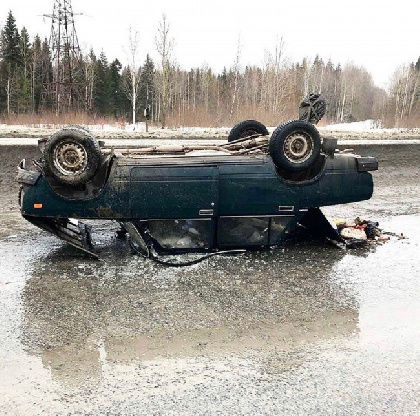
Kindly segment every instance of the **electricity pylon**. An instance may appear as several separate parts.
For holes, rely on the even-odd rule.
[[[50,101],[54,103],[54,107],[57,115],[69,109],[73,109],[73,104],[80,88],[80,75],[82,71],[82,57],[74,22],[74,14],[72,9],[71,0],[54,0],[53,14],[46,14],[42,16],[52,19],[49,43],[53,68],[53,81],[48,85],[47,92]]]

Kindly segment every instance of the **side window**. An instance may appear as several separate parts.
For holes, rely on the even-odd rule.
[[[269,218],[247,217],[236,218],[232,217],[220,217],[218,225],[218,244],[221,246],[256,246],[267,245],[268,243]]]
[[[277,245],[281,243],[287,235],[290,227],[295,220],[295,216],[286,216],[262,217],[223,217],[219,218],[218,227],[218,245],[222,247],[239,247]]]
[[[202,249],[210,248],[212,243],[212,219],[207,219],[203,220],[148,220],[148,227],[153,237],[163,248],[170,249]]]
[[[285,237],[288,231],[289,226],[295,217],[293,216],[280,216],[271,218],[270,239],[270,245],[276,245],[280,243]]]

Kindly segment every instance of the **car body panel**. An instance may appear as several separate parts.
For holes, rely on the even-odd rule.
[[[302,208],[317,207],[370,199],[373,191],[373,181],[370,173],[357,171],[356,157],[351,155],[337,155],[334,160],[328,158],[322,171],[316,178],[302,182],[293,182],[282,179],[278,174],[274,165],[269,157],[252,160],[250,164],[236,164],[231,161],[221,161],[215,166],[205,161],[182,166],[172,165],[158,167],[136,162],[119,164],[118,159],[113,162],[108,180],[103,188],[96,196],[86,199],[69,198],[59,195],[44,176],[39,177],[35,186],[26,186],[21,209],[24,215],[55,217],[123,219],[137,218],[141,219],[166,218],[196,218],[202,216],[257,215],[275,215],[284,210],[295,212]],[[34,204],[42,204],[42,208],[34,208]]]
[[[218,212],[219,182],[219,167],[205,166],[178,166],[156,167],[139,167],[131,167],[130,182],[130,195],[131,217],[136,218],[194,218],[200,216],[216,216]]]

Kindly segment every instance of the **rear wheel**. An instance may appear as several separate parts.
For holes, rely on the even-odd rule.
[[[320,154],[321,144],[320,136],[316,128],[309,122],[298,120],[292,120],[281,125],[274,131],[269,144],[269,153],[278,168],[296,172],[304,170],[311,167]]]
[[[258,135],[269,135],[267,128],[261,123],[255,120],[247,120],[241,122],[237,124],[232,128],[228,137],[228,143],[233,141],[251,136]]]
[[[94,137],[86,130],[72,127],[61,130],[50,137],[45,146],[44,153],[44,172],[47,177],[51,176],[62,184],[70,186],[76,186],[84,184],[94,177],[102,161],[102,154],[98,143]]]
[[[77,130],[81,130],[90,134],[90,131],[86,128],[80,125],[70,125],[65,127],[66,130],[71,130],[75,129]]]

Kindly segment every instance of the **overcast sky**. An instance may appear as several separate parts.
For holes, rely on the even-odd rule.
[[[103,49],[110,62],[115,58],[125,61],[128,41],[128,30],[130,26],[140,33],[140,59],[142,63],[147,53],[156,58],[154,40],[162,13],[166,14],[175,43],[174,55],[182,68],[187,69],[207,64],[216,71],[221,71],[224,66],[229,67],[234,63],[239,37],[242,45],[241,66],[249,64],[261,65],[264,60],[264,52],[273,50],[277,39],[283,37],[286,55],[294,61],[300,61],[305,57],[314,58],[317,53],[324,59],[343,64],[350,61],[357,65],[363,66],[372,74],[377,85],[386,87],[393,72],[401,64],[417,61],[420,54],[420,35],[419,31],[420,1],[353,0],[344,2],[339,0],[302,0],[298,1],[268,0],[249,1],[227,0],[203,0],[185,1],[153,0],[149,1],[137,0],[103,1],[95,0],[72,0],[73,12],[85,15],[76,17],[76,28],[81,47],[88,51],[92,46],[98,55]],[[52,13],[54,0],[17,0],[9,1],[3,0],[0,4],[0,24],[4,25],[9,9],[14,14],[19,28],[25,26],[32,37],[38,32],[42,38],[49,36],[51,22],[40,15]]]

